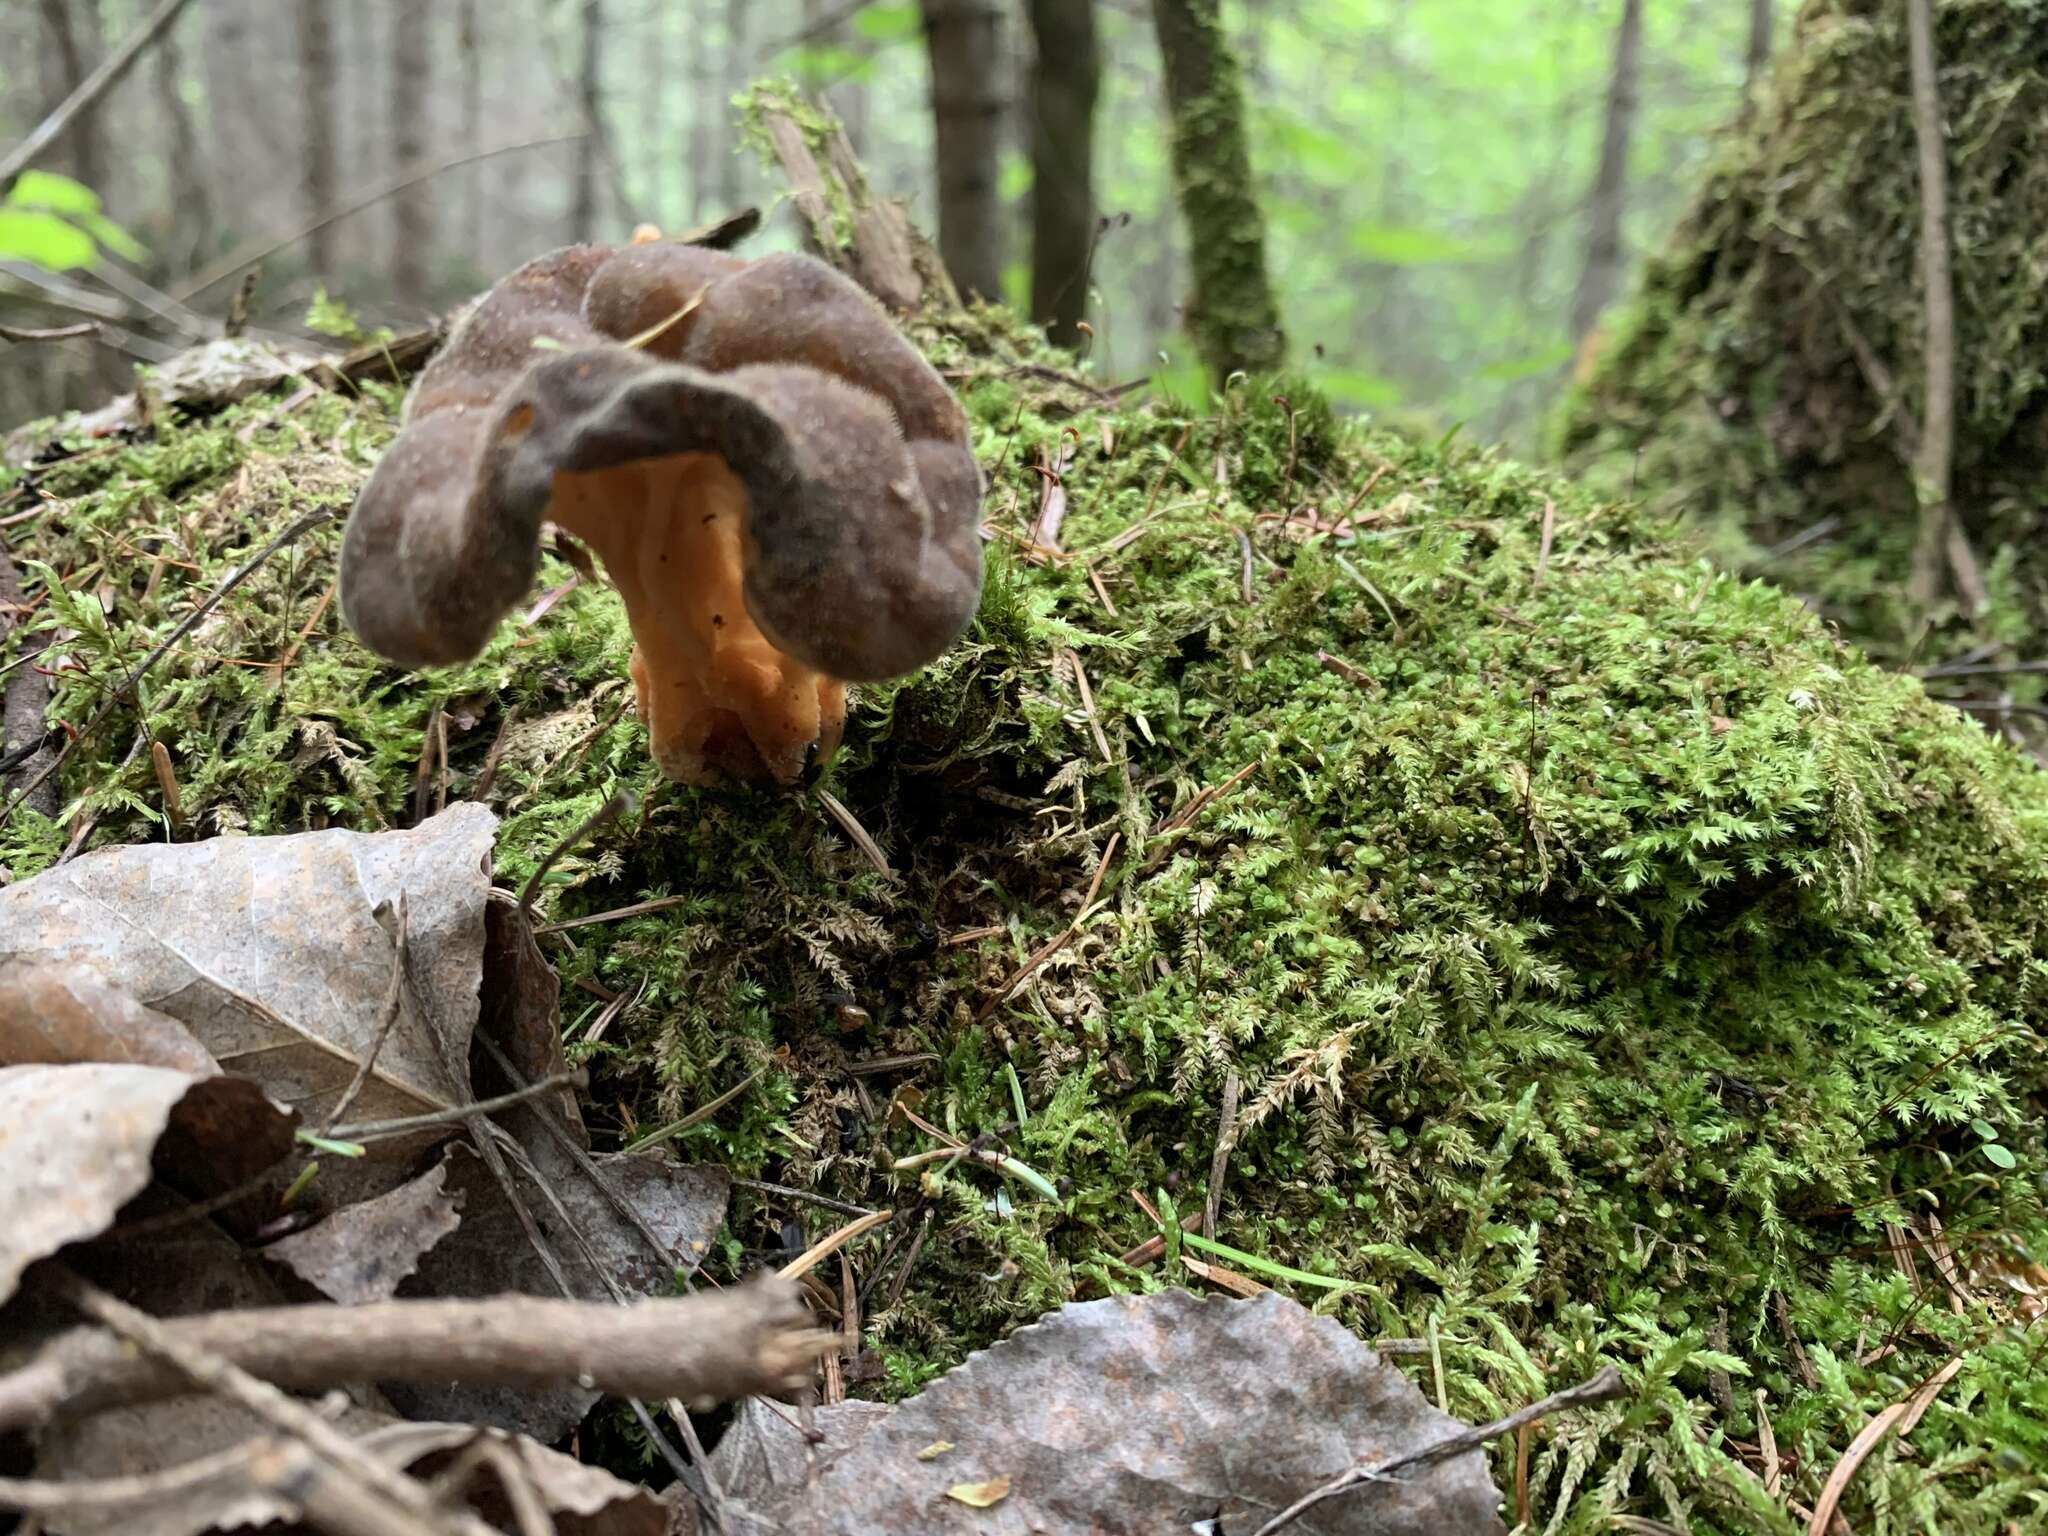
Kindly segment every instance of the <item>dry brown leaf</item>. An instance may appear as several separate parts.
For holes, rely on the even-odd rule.
[[[422,1255],[416,1272],[400,1285],[405,1296],[481,1297],[507,1293],[559,1295],[502,1189],[470,1147],[462,1145],[449,1150],[447,1187],[463,1199],[461,1226]],[[723,1168],[680,1166],[657,1154],[597,1159],[600,1175],[669,1247],[688,1274],[695,1271],[724,1221],[730,1178]],[[632,1295],[671,1294],[675,1273],[552,1138],[533,1128],[530,1111],[508,1119],[540,1177],[589,1240],[600,1270]],[[409,1418],[489,1423],[551,1444],[579,1422],[599,1395],[569,1383],[547,1394],[456,1384],[441,1389],[393,1384],[388,1395]],[[572,1288],[583,1299],[607,1299],[611,1293],[546,1199],[523,1177],[519,1188],[557,1252]]]
[[[363,1443],[379,1457],[427,1478],[443,1470],[463,1449],[480,1440],[499,1449],[533,1489],[552,1518],[556,1536],[664,1536],[668,1514],[659,1496],[644,1486],[628,1483],[594,1466],[584,1464],[523,1436],[460,1423],[397,1423],[364,1435]],[[471,1509],[502,1529],[514,1529],[497,1477],[487,1467],[471,1476],[465,1493]]]
[[[446,1189],[447,1164],[438,1162],[424,1174],[380,1196],[349,1205],[304,1230],[268,1245],[261,1251],[266,1258],[284,1265],[331,1300],[347,1303],[361,1303],[392,1298],[402,1281],[415,1272],[423,1254],[455,1230],[460,1222],[461,1192]]]
[[[178,1161],[206,1161],[209,1148],[255,1147],[265,1153],[289,1144],[291,1118],[247,1083],[220,1077],[197,1079],[170,1068],[104,1063],[0,1067],[0,1303],[12,1297],[27,1266],[66,1245],[98,1236],[112,1223],[117,1213],[150,1183],[159,1146],[175,1128]]]
[[[1012,1479],[1007,1475],[999,1475],[983,1482],[967,1484],[957,1484],[947,1489],[947,1497],[975,1509],[989,1508],[1009,1497]]]
[[[1100,1529],[1140,1536],[1179,1536],[1207,1521],[1227,1530],[1249,1529],[1301,1495],[1359,1463],[1391,1459],[1448,1440],[1465,1427],[1432,1407],[1409,1381],[1338,1324],[1275,1292],[1241,1302],[1169,1292],[1072,1304],[971,1359],[869,1428],[842,1453],[818,1456],[814,1475],[787,1479],[748,1500],[752,1529],[792,1536],[851,1536],[881,1531],[1019,1536],[1034,1532]],[[1289,1536],[1481,1536],[1502,1531],[1484,1451],[1473,1450],[1371,1485],[1307,1512]],[[985,1508],[968,1509],[953,1490],[1008,1481],[1009,1495]],[[917,1452],[943,1437],[957,1446],[939,1461],[919,1461]]]
[[[134,1000],[88,970],[43,961],[27,960],[0,963],[0,1066],[78,1062],[120,1062],[173,1068],[195,1077],[218,1075],[219,1065],[183,1024]]]
[[[494,814],[464,802],[408,831],[373,834],[327,831],[272,837],[221,837],[194,844],[133,846],[96,852],[0,891],[0,928],[13,955],[92,973],[114,990],[182,1022],[228,1073],[248,1076],[318,1125],[378,1036],[393,975],[394,945],[373,913],[380,903],[407,895],[414,1008],[407,1008],[376,1057],[375,1069],[349,1112],[352,1119],[373,1120],[442,1109],[466,1095],[469,1042],[476,1019]],[[417,1147],[396,1141],[377,1144],[372,1154],[399,1158]],[[444,1055],[462,1081],[450,1083]]]

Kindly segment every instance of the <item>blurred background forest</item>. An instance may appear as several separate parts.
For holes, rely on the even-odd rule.
[[[0,261],[0,322],[45,327],[85,316],[103,321],[101,339],[0,348],[0,424],[95,402],[125,385],[132,359],[156,359],[217,328],[255,254],[249,323],[260,332],[300,332],[323,287],[368,324],[401,327],[472,294],[529,256],[574,239],[621,240],[643,221],[673,232],[755,205],[772,210],[784,184],[743,142],[731,101],[754,80],[793,77],[836,108],[879,190],[936,230],[963,291],[998,294],[1050,321],[1063,303],[1069,325],[1056,331],[1118,383],[1150,375],[1177,392],[1203,388],[1179,315],[1188,285],[1153,10],[1147,0],[193,0],[37,162],[99,198],[95,238],[43,246],[35,260]],[[1268,223],[1269,263],[1296,359],[1339,404],[1527,446],[1602,305],[1625,290],[1639,254],[1658,245],[1785,25],[1771,0],[1261,0],[1222,7],[1247,94],[1253,170]],[[17,142],[163,7],[162,0],[0,0],[0,144]],[[0,208],[20,258],[38,238],[35,209]],[[795,221],[779,211],[749,249],[795,244]]]

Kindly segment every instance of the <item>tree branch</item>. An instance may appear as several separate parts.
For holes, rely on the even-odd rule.
[[[839,1345],[838,1334],[814,1329],[796,1286],[777,1278],[744,1286],[622,1305],[518,1296],[471,1300],[399,1300],[356,1306],[316,1304],[209,1314],[157,1322],[162,1338],[184,1350],[206,1354],[276,1387],[313,1392],[360,1381],[478,1384],[533,1390],[575,1380],[610,1395],[720,1402],[788,1387],[804,1378],[814,1357]],[[107,1331],[80,1328],[54,1338],[26,1364],[0,1378],[0,1430],[40,1425],[57,1416],[161,1399],[186,1390],[191,1373],[133,1349]]]

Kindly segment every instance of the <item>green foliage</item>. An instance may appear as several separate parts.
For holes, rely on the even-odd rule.
[[[1109,408],[988,311],[916,334],[959,384],[990,479],[990,580],[971,634],[924,674],[863,692],[827,785],[887,850],[895,876],[877,873],[810,797],[680,789],[653,775],[624,680],[629,634],[611,592],[581,584],[532,622],[515,616],[473,665],[414,676],[378,664],[324,610],[337,529],[264,566],[70,762],[63,820],[11,822],[0,855],[19,876],[54,861],[78,810],[98,812],[97,842],[160,837],[153,776],[127,749],[143,725],[173,753],[187,812],[204,832],[391,825],[408,817],[430,719],[448,724],[447,795],[470,794],[495,744],[500,883],[513,887],[614,789],[639,791],[639,814],[558,861],[541,901],[555,920],[671,897],[677,904],[548,939],[563,976],[569,1045],[594,1071],[593,1124],[623,1142],[751,1081],[730,1105],[677,1138],[683,1153],[868,1204],[923,1205],[926,1239],[881,1270],[865,1320],[893,1396],[1068,1297],[1191,1282],[1182,1258],[1249,1268],[1367,1336],[1436,1337],[1450,1410],[1482,1419],[1615,1363],[1635,1390],[1626,1402],[1553,1420],[1532,1448],[1531,1500],[1546,1530],[1594,1533],[1621,1513],[1703,1533],[1796,1530],[1761,1482],[1759,1390],[1794,1498],[1808,1506],[1852,1436],[1954,1356],[1962,1361],[1904,1445],[1880,1444],[1844,1506],[1858,1533],[2030,1530],[2048,1509],[2048,1381],[1997,1277],[2043,1251],[2048,781],[1906,679],[1868,666],[1790,597],[1711,568],[1657,517],[1486,454],[1345,427],[1302,381],[1238,380],[1194,413],[1165,400]],[[390,394],[278,410],[275,398],[123,443],[83,443],[33,476],[55,514],[20,525],[46,591],[59,719],[81,720],[113,676],[282,519],[347,500],[392,430]],[[1244,1111],[1212,1242],[1145,1270],[1118,1257],[1154,1232],[1128,1191],[1203,1205],[1224,1082],[1235,1074]],[[987,1134],[1061,1193],[1058,1203],[980,1163],[893,1165],[938,1143],[887,1107],[910,1089],[918,1118],[962,1139]],[[1062,562],[1031,564],[1015,552],[1061,446],[1073,447]],[[1956,1314],[1934,1287],[1934,1218],[1974,1297]],[[721,1264],[773,1240],[766,1207],[741,1204]],[[595,1042],[583,982],[631,1001]],[[1072,924],[1076,935],[1003,998],[1021,965]],[[1917,1287],[1894,1267],[1892,1235],[1922,1246]],[[872,1022],[842,1033],[848,994]]]
[[[2048,578],[2022,554],[2038,546],[2048,514],[2040,430],[2048,394],[2048,280],[2038,237],[2048,218],[2048,32],[2039,0],[1956,0],[1936,7],[1941,101],[1949,148],[1949,206],[1958,342],[1955,501],[1985,563],[1991,606],[1983,615],[1936,612],[1934,634],[1903,591],[1918,516],[1909,449],[1925,396],[1919,193],[1901,7],[1811,0],[1799,17],[1799,46],[1784,59],[1752,119],[1725,136],[1689,213],[1628,307],[1607,322],[1586,376],[1560,415],[1557,442],[1569,465],[1606,490],[1634,487],[1657,506],[1684,511],[1712,531],[1722,557],[1808,592],[1847,633],[1889,658],[1927,660],[1981,646],[1995,652],[2048,630]],[[2021,703],[2040,702],[2039,682],[2018,677],[2014,691]],[[1784,556],[1763,552],[1805,534],[1810,540]]]
[[[139,260],[147,253],[124,229],[103,214],[98,195],[78,182],[58,174],[31,169],[24,172],[0,205],[0,260],[16,260],[59,273],[93,264],[103,247],[131,260]]]

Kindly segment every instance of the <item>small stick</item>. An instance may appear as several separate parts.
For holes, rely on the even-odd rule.
[[[1113,762],[1113,757],[1101,726],[1091,687],[1085,669],[1077,652],[1070,650],[1065,653],[1072,667],[1085,710],[1087,721],[1095,743],[1105,763]]]
[[[812,1191],[777,1183],[733,1176],[729,1181],[733,1186],[811,1204],[841,1214],[857,1217],[864,1217],[876,1214],[872,1209],[818,1194]]]
[[[46,328],[24,328],[0,324],[0,340],[18,344],[46,343],[89,336],[98,337],[100,328],[97,322],[86,321],[69,325]]]
[[[1211,1165],[1209,1185],[1205,1206],[1205,1234],[1217,1232],[1220,1212],[1220,1201],[1229,1159],[1237,1137],[1237,1113],[1241,1086],[1239,1076],[1234,1067],[1226,1071],[1219,1116],[1218,1131]]]
[[[1107,614],[1113,618],[1120,616],[1106,589],[1098,569],[1091,563],[1086,569],[1088,577]]]
[[[509,740],[509,734],[520,713],[521,705],[516,700],[506,712],[489,749],[477,779],[471,789],[469,798],[480,803],[487,800]]]
[[[687,903],[695,898],[683,894],[651,899],[603,912],[541,925],[533,930],[536,936],[556,933],[670,909]]]
[[[1370,1467],[1355,1467],[1320,1485],[1259,1527],[1253,1536],[1273,1536],[1317,1505],[1367,1483],[1387,1481],[1399,1471],[1448,1459],[1482,1447],[1497,1437],[1559,1411],[1613,1401],[1626,1395],[1627,1389],[1618,1370],[1608,1365],[1587,1382],[1552,1394],[1501,1419],[1466,1430],[1425,1447]]]
[[[1079,912],[1066,929],[1032,953],[976,1012],[974,1022],[978,1024],[1010,997],[1017,987],[1026,980],[1077,936],[1083,924],[1095,911],[1094,900],[1120,839],[1120,833],[1113,832],[1098,863]]]
[[[14,1429],[110,1406],[160,1400],[185,1391],[193,1373],[169,1358],[213,1357],[201,1384],[213,1389],[221,1372],[232,1372],[269,1393],[279,1387],[311,1392],[365,1380],[465,1383],[534,1390],[579,1380],[608,1395],[726,1401],[799,1383],[812,1358],[840,1343],[836,1333],[817,1331],[795,1285],[770,1277],[726,1290],[621,1303],[515,1296],[469,1299],[405,1299],[359,1305],[307,1304],[151,1320],[108,1298],[85,1309],[118,1329],[119,1338],[97,1328],[78,1328],[55,1337],[19,1369],[0,1376],[0,1426]],[[131,1348],[130,1316],[140,1318],[153,1343]]]
[[[421,748],[416,765],[413,800],[413,821],[416,825],[426,819],[428,796],[432,780],[435,745],[438,727],[443,715],[443,704],[437,700],[431,711],[423,731]]]
[[[563,1087],[582,1088],[587,1086],[587,1070],[576,1068],[557,1073],[496,1097],[412,1116],[333,1127],[321,1134],[335,1140],[361,1142],[385,1140],[422,1130],[463,1123],[480,1114],[489,1114],[525,1103]]]

